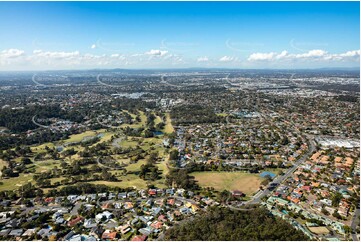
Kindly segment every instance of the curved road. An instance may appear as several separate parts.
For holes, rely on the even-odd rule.
[[[43,128],[49,128],[49,126],[43,125],[36,122],[35,119],[36,115],[35,114],[32,118],[32,122],[36,125]]]

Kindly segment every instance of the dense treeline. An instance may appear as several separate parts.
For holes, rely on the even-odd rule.
[[[60,108],[55,106],[31,106],[23,109],[18,109],[14,110],[9,108],[2,109],[0,112],[0,126],[4,126],[14,132],[23,132],[28,130],[37,128],[37,126],[32,122],[32,118],[35,114],[43,118],[48,117],[59,117]]]
[[[0,149],[7,149],[15,147],[13,146],[28,145],[38,144],[55,141],[62,139],[66,139],[68,138],[70,134],[74,134],[77,133],[75,130],[71,129],[69,131],[61,133],[59,132],[53,132],[50,130],[46,130],[42,129],[44,130],[38,132],[34,132],[33,135],[29,136],[25,134],[21,134],[17,136],[10,136],[8,135],[0,136]]]
[[[186,189],[197,189],[199,188],[194,179],[195,178],[189,175],[187,170],[185,169],[170,169],[170,170],[166,177],[166,182],[165,180],[166,185],[170,187],[174,187]]]
[[[221,122],[225,119],[223,117],[217,116],[214,112],[212,108],[208,107],[204,107],[200,105],[181,105],[183,106],[179,106],[172,109],[171,114],[172,120],[177,124],[182,124],[203,123],[212,123]]]
[[[290,241],[309,240],[301,231],[294,229],[291,225],[279,218],[273,216],[264,208],[257,208],[253,210],[243,211],[236,211],[226,208],[210,207],[207,213],[194,219],[193,221],[181,224],[170,229],[165,233],[165,240],[190,241],[188,240],[209,241],[216,241],[225,240],[229,241],[260,240],[266,241],[267,240],[292,240]]]
[[[359,97],[358,96],[346,95],[338,95],[340,96],[336,96],[335,99],[339,101],[352,102],[358,102]]]

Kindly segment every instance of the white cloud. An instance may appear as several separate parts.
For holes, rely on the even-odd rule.
[[[251,61],[260,61],[271,60],[275,57],[276,53],[275,52],[272,52],[268,53],[254,53],[249,56],[248,60]]]
[[[24,55],[25,52],[23,50],[15,49],[7,49],[0,52],[0,58],[8,59],[9,58],[16,58]]]
[[[294,61],[298,60],[309,61],[358,61],[360,56],[360,50],[347,51],[347,52],[339,54],[331,54],[324,50],[311,50],[307,52],[299,54],[291,54],[284,50],[280,53],[273,52],[265,53],[254,53],[249,56],[247,60],[251,62],[260,61],[272,61],[283,60]]]
[[[60,69],[95,68],[99,66],[112,68],[125,66],[154,68],[159,67],[167,67],[171,66],[186,67],[194,66],[198,63],[209,66],[240,65],[252,67],[257,67],[257,63],[268,64],[272,66],[286,66],[290,64],[301,66],[310,66],[309,63],[313,65],[317,62],[318,66],[340,66],[340,62],[344,66],[350,65],[360,60],[360,50],[352,50],[341,53],[330,53],[325,50],[318,49],[297,53],[290,53],[285,50],[280,52],[251,53],[245,61],[241,61],[238,57],[232,56],[224,56],[218,59],[210,59],[206,56],[200,56],[193,58],[177,54],[172,54],[165,50],[152,49],[144,53],[132,53],[122,54],[115,51],[112,53],[98,55],[89,53],[82,53],[79,51],[49,51],[36,49],[26,54],[24,50],[13,48],[11,49],[0,50],[0,69],[3,70]]]
[[[235,57],[226,56],[224,56],[220,58],[219,61],[222,62],[231,62],[236,61],[239,59]]]
[[[92,44],[91,47],[91,49],[95,49],[97,47],[96,44]]]
[[[282,51],[278,56],[277,54],[276,59],[281,59],[287,57],[288,53],[285,49],[284,51]]]
[[[348,51],[345,53],[340,54],[341,57],[359,57],[361,53],[361,51],[359,50],[354,50],[352,51]]]
[[[323,50],[311,50],[305,53],[301,54],[299,54],[295,55],[296,58],[313,58],[322,57],[328,54],[327,53],[327,52]]]
[[[149,51],[145,52],[146,55],[157,56],[163,56],[167,54],[169,52],[165,50],[158,50],[152,49]]]
[[[39,57],[51,58],[55,58],[62,59],[78,57],[80,56],[80,52],[78,51],[70,52],[66,52],[60,51],[62,52],[55,52],[38,50],[34,50],[33,53],[35,55]]]
[[[209,60],[207,56],[203,56],[205,57],[199,57],[197,60],[197,62],[208,62]]]

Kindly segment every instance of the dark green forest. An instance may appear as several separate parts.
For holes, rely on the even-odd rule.
[[[204,107],[199,105],[184,105],[173,108],[171,112],[171,116],[173,121],[176,125],[183,124],[207,123],[214,123],[221,122],[225,119],[222,117],[220,117],[215,114],[213,109],[208,107]]]
[[[206,214],[197,217],[192,221],[175,226],[167,231],[164,240],[172,240],[183,241],[192,240],[205,241],[203,240],[218,241],[222,240],[229,241],[270,240],[291,240],[289,241],[310,240],[302,232],[295,229],[289,224],[281,219],[273,216],[264,208],[257,208],[252,210],[242,211],[234,211],[226,208],[210,207]]]

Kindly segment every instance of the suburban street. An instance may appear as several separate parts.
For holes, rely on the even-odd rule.
[[[275,190],[279,185],[279,184],[291,176],[302,163],[306,161],[306,160],[315,150],[315,144],[313,138],[308,136],[308,142],[309,144],[308,151],[295,162],[294,166],[289,169],[285,174],[281,176],[277,176],[272,182],[272,183],[276,183]],[[268,189],[266,189],[261,192],[257,193],[253,198],[253,199],[245,203],[246,204],[255,204],[260,203],[262,198],[268,196],[272,191]]]
[[[357,235],[358,235],[356,231],[357,227],[358,223],[359,225],[360,215],[360,209],[356,209],[354,213],[354,215],[352,219],[351,226],[353,232],[352,233],[352,237],[353,241],[359,241],[359,239]]]

